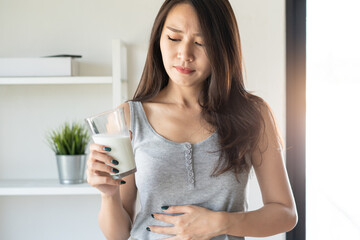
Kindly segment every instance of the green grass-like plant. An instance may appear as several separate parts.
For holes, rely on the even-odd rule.
[[[85,149],[90,140],[90,136],[86,127],[78,123],[73,123],[71,124],[67,122],[55,130],[51,130],[47,137],[47,140],[51,148],[55,153],[57,155],[81,155],[85,154]]]

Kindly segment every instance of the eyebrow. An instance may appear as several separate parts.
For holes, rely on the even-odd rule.
[[[176,33],[183,33],[183,31],[177,29],[172,27],[167,26],[166,28],[170,30],[171,31],[175,32]],[[200,33],[196,33],[193,35],[197,36],[202,37],[202,34]]]

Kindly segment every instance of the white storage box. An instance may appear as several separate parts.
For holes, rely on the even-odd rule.
[[[0,58],[0,77],[26,77],[49,76],[78,76],[78,62],[71,57],[44,57],[42,58]]]

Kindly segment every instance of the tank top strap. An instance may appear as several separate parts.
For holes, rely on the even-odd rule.
[[[146,126],[146,116],[142,106],[142,103],[139,101],[128,101],[130,112],[130,130],[133,134],[133,136],[138,134],[136,133],[140,131],[142,132],[147,130],[143,127]]]

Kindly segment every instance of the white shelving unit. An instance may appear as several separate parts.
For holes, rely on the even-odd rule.
[[[80,184],[69,185],[65,185],[59,184],[58,179],[29,180],[24,180],[19,179],[15,180],[0,180],[0,196],[22,196],[45,195],[98,195],[100,192],[86,183]]]
[[[61,77],[0,77],[0,86],[19,85],[52,85],[57,84],[64,85],[85,84],[83,85],[94,84],[112,84],[112,101],[113,107],[120,105],[127,97],[127,85],[126,62],[126,47],[118,40],[113,40],[113,60],[112,64],[113,72],[113,76],[83,76]],[[59,184],[58,179],[45,179],[41,180],[37,179],[0,179],[0,196],[20,196],[43,195],[96,195],[100,192],[86,183],[81,184],[67,185]]]
[[[87,77],[89,76],[81,76],[77,77],[5,77],[1,77],[0,80],[0,85],[35,85],[68,84],[112,84],[113,81],[111,76]]]

